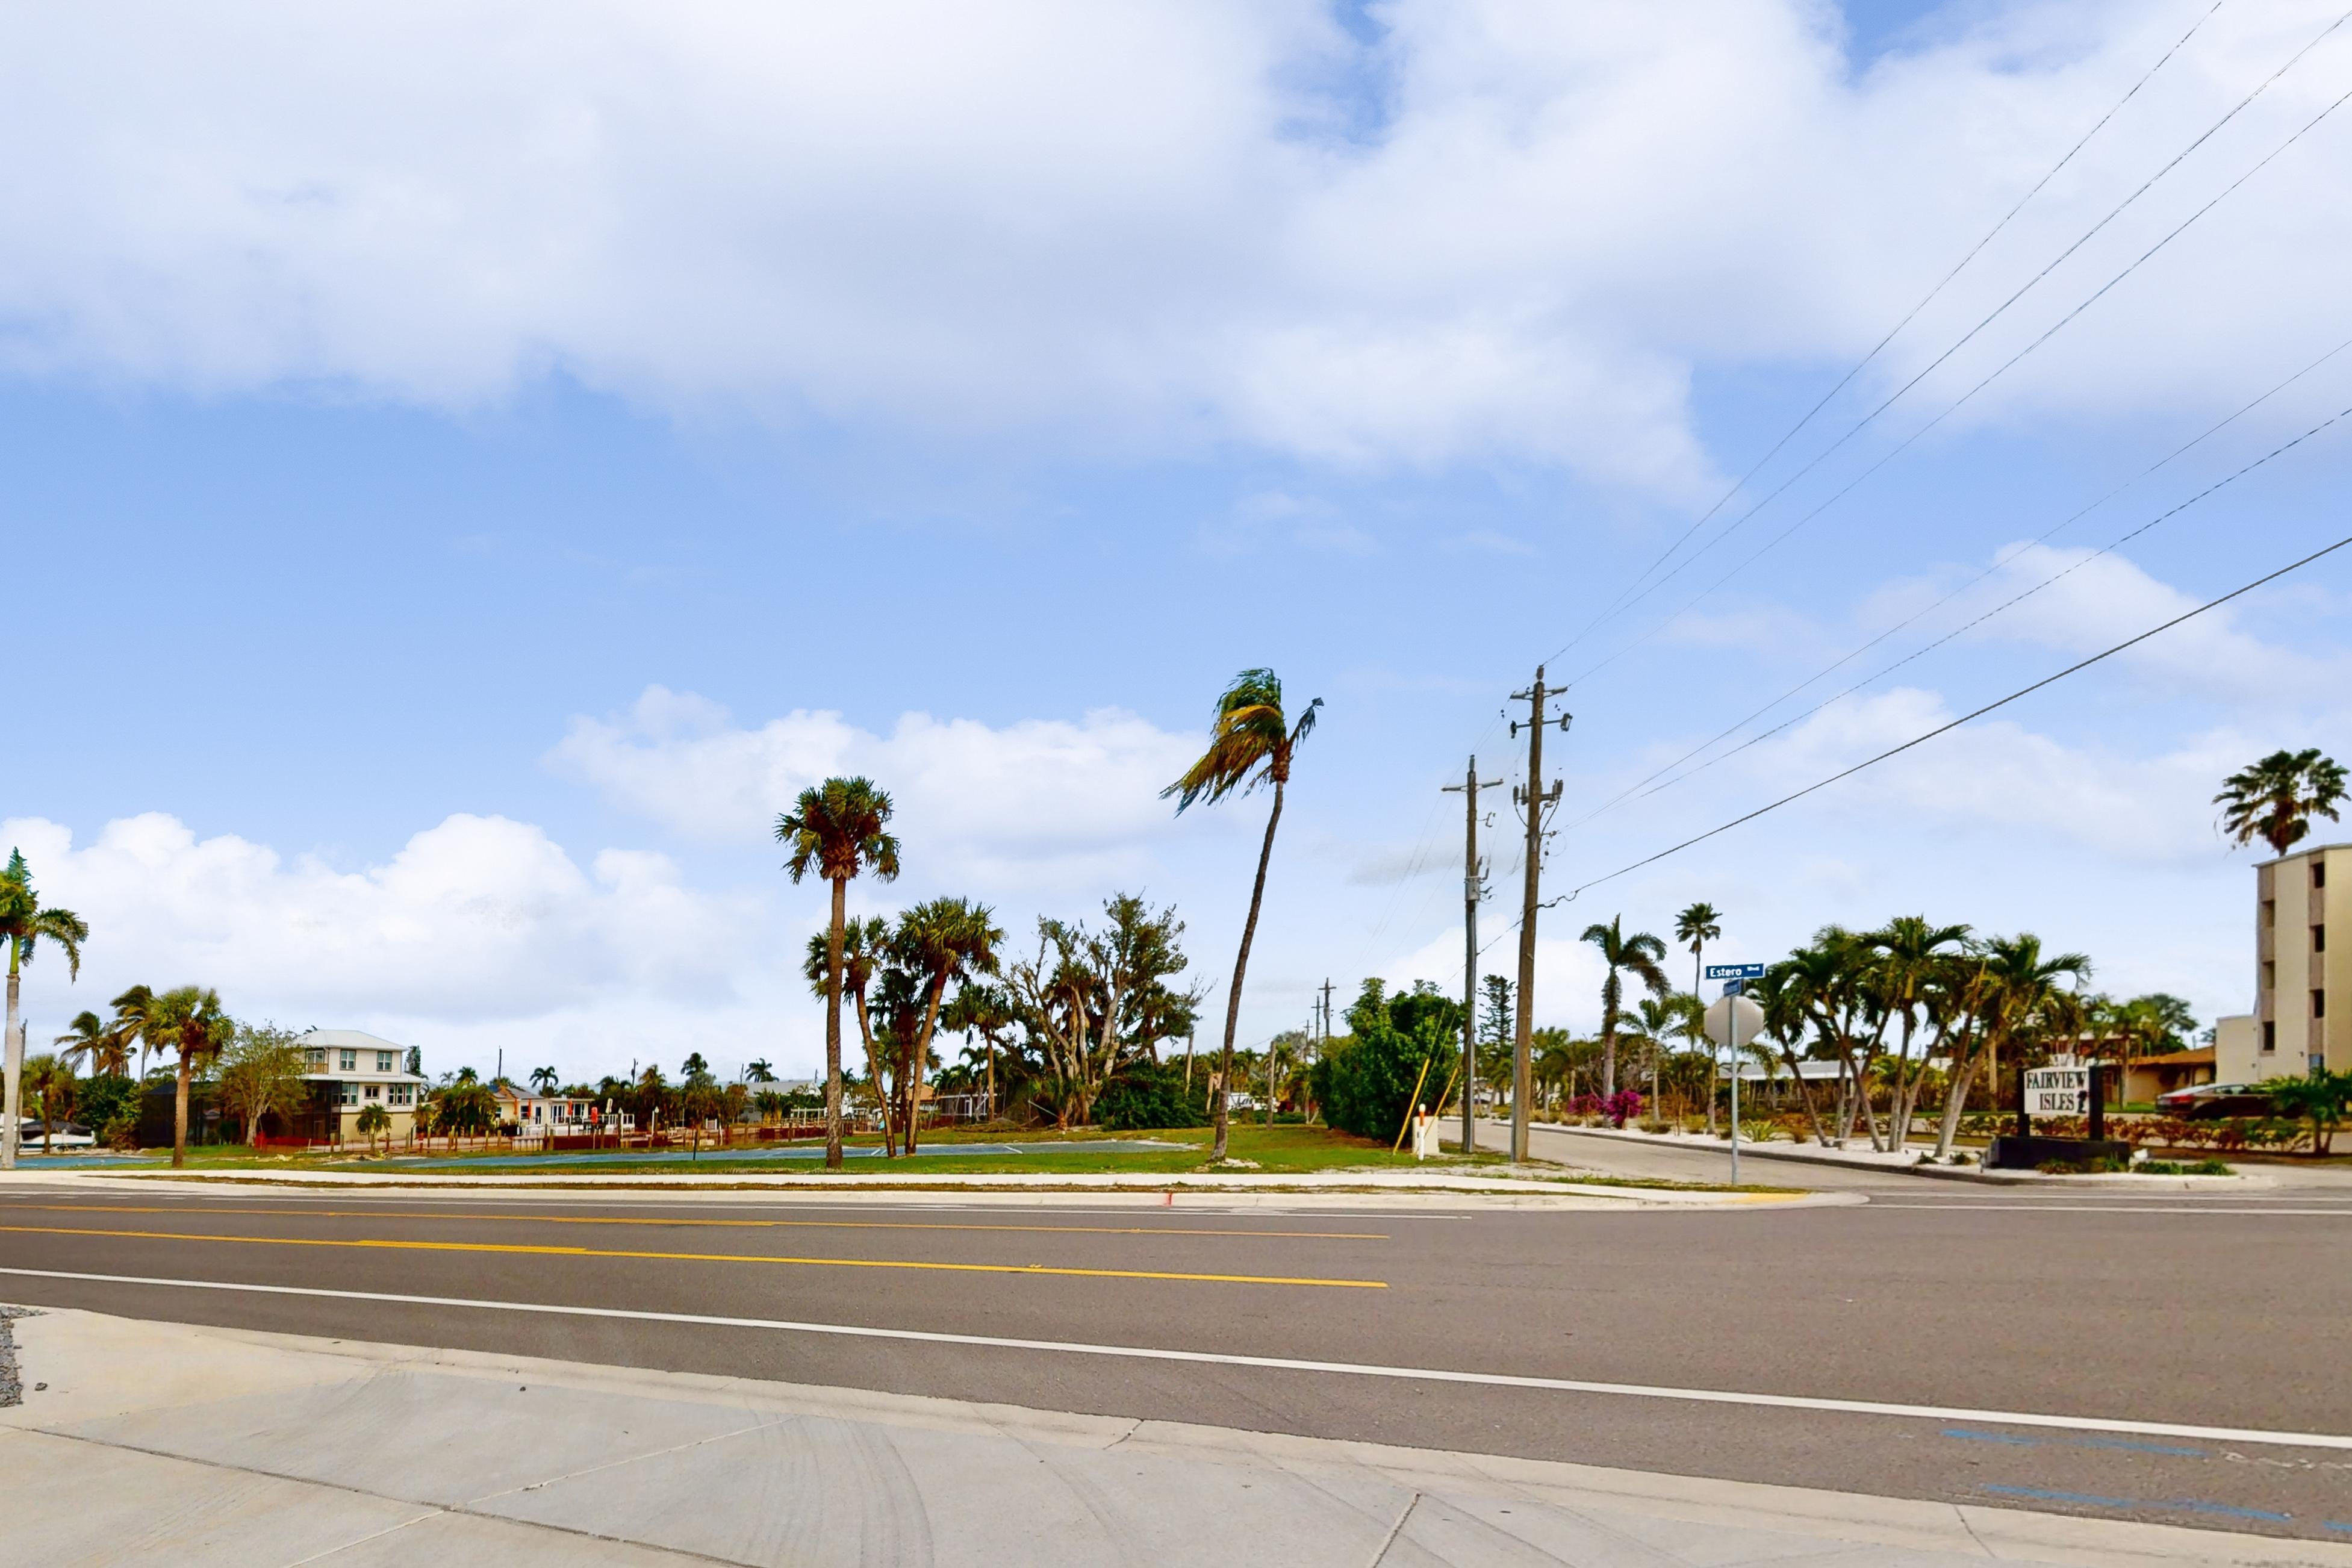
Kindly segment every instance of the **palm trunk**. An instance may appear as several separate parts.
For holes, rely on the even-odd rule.
[[[1714,1137],[1717,1131],[1716,1096],[1716,1076],[1717,1048],[1708,1037],[1709,1076],[1706,1090],[1706,1130],[1707,1136]],[[1694,942],[1694,1001],[1697,1002],[1703,976],[1703,942]]]
[[[1284,785],[1278,777],[1274,784],[1274,797],[1254,882],[1253,894],[1236,959],[1224,1029],[1213,1117],[1213,1162],[1221,1162],[1227,1157],[1229,1127],[1227,1095],[1232,1078],[1235,1041],[1245,970],[1260,912],[1272,847],[1283,805]]]
[[[1615,1003],[1604,996],[1604,1009],[1602,1026],[1601,1097],[1604,1102],[1613,1097],[1615,1091],[1616,1029],[1618,1015]]]
[[[908,1075],[908,1094],[907,1152],[911,1157],[916,1152],[918,1139],[916,1127],[919,1108],[919,1095],[924,1064],[927,1062],[946,983],[946,977],[943,973],[932,987],[924,1019],[914,1051],[914,1068]]]
[[[843,982],[845,911],[845,879],[834,879],[827,955],[827,997],[825,1039],[827,1078],[825,1167],[837,1171],[843,1165],[842,1079],[841,1075],[841,995]]]
[[[12,938],[6,987],[5,1049],[0,1049],[0,1058],[5,1058],[5,1089],[0,1090],[0,1110],[5,1110],[5,1128],[0,1128],[0,1170],[14,1170],[17,1163],[24,1056],[24,1045],[19,1027],[19,947]]]
[[[174,1134],[173,1169],[184,1168],[192,1079],[192,1062],[189,1049],[184,1041],[180,1047],[175,1081]]]
[[[1826,1148],[1830,1141],[1818,1111],[1811,1089],[1801,1073],[1791,1044],[1785,1039],[1779,1043],[1782,1058],[1795,1079],[1810,1127],[1818,1143]]]
[[[1978,1059],[1973,1056],[1965,1066],[1957,1066],[1948,1088],[1945,1103],[1939,1123],[1935,1156],[1940,1162],[1948,1161],[1952,1154],[1958,1128],[1969,1089],[1974,1079]]]

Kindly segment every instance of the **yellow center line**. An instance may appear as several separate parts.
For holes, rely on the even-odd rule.
[[[226,1215],[289,1217],[352,1217],[651,1226],[663,1226],[760,1228],[833,1228],[1172,1236],[1313,1239],[1387,1240],[1388,1235],[1376,1233],[1333,1233],[1142,1226],[1124,1227],[977,1223],[840,1221],[836,1220],[579,1215],[421,1211],[102,1205],[47,1205],[6,1203],[5,1211],[21,1212]]]
[[[60,1226],[0,1226],[0,1233],[52,1235],[298,1247],[530,1255],[620,1259],[786,1265],[853,1268],[871,1268],[1336,1288],[1386,1289],[1386,1282],[1379,1280],[1076,1268],[1031,1264],[997,1264],[718,1254],[594,1248],[562,1246],[370,1238],[277,1237]]]

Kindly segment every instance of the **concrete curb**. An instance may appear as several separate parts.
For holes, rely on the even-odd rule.
[[[2144,1175],[2107,1173],[2060,1175],[2035,1172],[1988,1171],[1975,1167],[1898,1163],[1882,1159],[1858,1159],[1830,1151],[1741,1143],[1742,1158],[1761,1159],[1905,1177],[1916,1177],[1997,1185],[2045,1185],[2063,1190],[2098,1185],[2152,1192],[2260,1190],[2277,1185],[2268,1174],[2242,1172],[2227,1176],[2196,1175]],[[1546,1131],[1643,1147],[1728,1153],[1728,1142],[1664,1136],[1634,1131],[1541,1124]]]

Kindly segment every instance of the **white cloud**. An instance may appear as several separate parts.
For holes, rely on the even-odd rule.
[[[2011,0],[1857,75],[1818,0],[1546,5],[1502,0],[1389,0],[1360,45],[1309,0],[1175,0],[1117,6],[1020,0],[983,8],[913,0],[809,11],[708,0],[660,8],[509,0],[320,12],[280,0],[135,9],[106,2],[24,11],[1,62],[0,360],[23,371],[208,390],[310,383],[440,405],[478,405],[551,369],[676,414],[792,420],[807,415],[971,432],[1026,429],[1160,451],[1231,441],[1347,466],[1531,458],[1671,497],[1703,496],[1708,477],[1685,406],[1697,367],[1851,356],[1878,335],[2180,31],[2194,5]],[[2208,406],[2299,353],[2352,242],[2352,193],[2336,174],[2342,127],[2326,126],[2087,317],[1986,411]],[[2225,9],[1887,357],[1905,374],[2079,232],[2329,19],[2322,0]],[[1949,369],[1952,387],[2023,342],[2317,109],[2352,60],[2352,37],[2323,47]]]
[[[799,710],[754,729],[737,727],[715,703],[649,687],[625,720],[576,719],[549,759],[552,767],[592,784],[612,801],[685,834],[716,843],[756,845],[770,841],[774,819],[804,788],[835,773],[864,773],[892,794],[908,876],[926,887],[959,879],[986,889],[1091,887],[1144,876],[1151,867],[1150,847],[1175,828],[1172,808],[1159,794],[1199,753],[1201,737],[1164,731],[1135,715],[1106,708],[1076,721],[1031,720],[995,728],[972,721],[905,714],[887,736],[861,730],[832,712]]]
[[[712,897],[687,887],[664,856],[606,849],[583,868],[539,827],[493,816],[457,815],[415,835],[386,862],[350,872],[228,834],[201,839],[176,817],[152,813],[110,822],[88,845],[77,847],[68,828],[42,819],[13,819],[0,827],[27,856],[46,901],[77,910],[91,926],[81,984],[69,989],[56,954],[43,958],[44,1006],[58,1015],[94,1006],[130,984],[214,985],[240,1016],[273,1015],[290,1024],[335,1024],[384,1017],[499,1026],[619,999],[637,1006],[724,1006],[735,1000],[735,974],[753,952],[760,907],[748,900]]]

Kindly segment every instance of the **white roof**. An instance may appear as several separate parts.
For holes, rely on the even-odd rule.
[[[318,1029],[302,1036],[297,1043],[306,1047],[348,1048],[405,1051],[406,1047],[386,1039],[362,1031],[343,1029]]]

